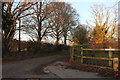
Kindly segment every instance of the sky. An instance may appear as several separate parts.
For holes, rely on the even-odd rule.
[[[86,24],[86,20],[90,20],[89,19],[91,15],[91,11],[90,13],[91,9],[91,5],[92,6],[96,4],[104,5],[109,8],[111,8],[114,4],[115,6],[116,2],[67,2],[71,4],[73,8],[75,8],[77,12],[80,16],[80,20],[81,24]]]

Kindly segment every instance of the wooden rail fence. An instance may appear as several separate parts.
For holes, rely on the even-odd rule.
[[[120,49],[111,49],[113,48],[105,49],[85,49],[81,47],[72,47],[70,50],[70,56],[71,56],[70,60],[75,61],[74,59],[75,57],[80,58],[80,63],[83,63],[85,58],[88,59],[92,59],[103,60],[107,60],[109,65],[109,66],[113,65],[112,68],[114,71],[118,71],[119,61],[118,57],[111,57],[113,56],[113,52],[118,52],[119,51],[120,53]],[[84,51],[105,51],[106,52],[107,50],[108,54],[108,58],[100,57],[96,57],[84,56]],[[75,53],[76,50],[78,54]],[[107,68],[111,68],[109,67],[104,67]],[[94,54],[99,54],[97,53],[96,53]],[[98,67],[103,67],[101,66],[100,66]],[[90,54],[90,53],[89,52],[89,54]],[[97,65],[96,64],[96,66],[97,66]]]

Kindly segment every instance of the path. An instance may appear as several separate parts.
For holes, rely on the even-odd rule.
[[[50,56],[39,58],[31,59],[27,60],[19,61],[8,63],[3,64],[3,76],[1,77],[6,78],[102,78],[100,79],[104,78],[106,77],[99,76],[98,73],[88,72],[78,70],[66,68],[67,64],[68,66],[69,64],[64,63],[58,60],[68,57],[66,56],[68,55],[53,55],[55,56]],[[47,74],[33,74],[29,73],[30,71],[35,69],[38,68],[40,67],[38,66],[48,63],[50,63],[51,61],[52,63],[45,67],[43,68],[49,71],[49,73]],[[55,61],[54,63],[52,62]],[[109,80],[108,78],[107,80]]]
[[[25,78],[36,77],[36,78],[41,76],[37,75],[33,75],[28,73],[30,71],[40,65],[41,65],[57,60],[63,58],[64,58],[68,55],[65,55],[61,54],[63,55],[58,55],[43,57],[39,58],[31,59],[20,61],[13,62],[9,63],[6,63],[2,65],[2,71],[3,69],[2,73],[2,77],[5,78]],[[49,75],[52,76],[54,75]]]

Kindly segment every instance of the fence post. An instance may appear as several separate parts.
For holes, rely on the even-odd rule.
[[[83,47],[81,47],[81,63],[83,63],[83,57],[82,59],[83,55]]]
[[[77,55],[80,55],[80,46],[78,46],[77,49]]]
[[[109,53],[109,58],[112,58],[112,51],[107,52]],[[112,61],[109,60],[109,65],[111,68],[112,64]],[[109,47],[109,49],[112,49],[112,47]]]
[[[74,47],[71,47],[70,53],[71,53],[70,57],[71,55],[71,61],[75,60],[73,59],[74,51]]]
[[[118,71],[119,59],[117,58],[113,58],[113,67],[114,71]]]

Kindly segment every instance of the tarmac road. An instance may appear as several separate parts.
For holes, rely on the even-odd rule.
[[[52,77],[50,78],[55,77],[57,77],[52,74],[46,75],[37,75],[27,73],[39,66],[44,64],[49,63],[53,61],[59,60],[60,59],[65,58],[69,55],[67,54],[68,55],[64,54],[58,54],[60,55],[56,55],[44,57],[31,59],[19,61],[7,63],[2,64],[2,78],[35,78],[48,77]]]

